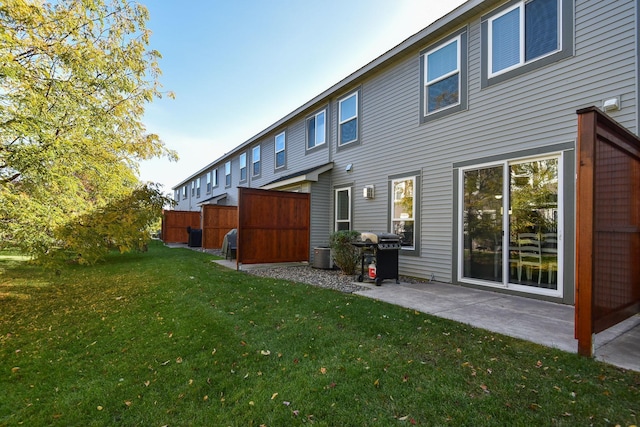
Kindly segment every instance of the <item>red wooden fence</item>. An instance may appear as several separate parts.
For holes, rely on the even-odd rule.
[[[593,334],[608,328],[640,311],[640,195],[640,139],[594,107],[578,110],[578,177],[577,186],[576,297],[575,322],[579,353],[589,357],[593,355]]]
[[[238,263],[252,264],[257,263],[287,262],[308,261],[310,244],[310,195],[308,194],[246,188],[239,188],[237,259]]]
[[[165,243],[188,243],[188,238],[187,227],[189,227],[197,229],[201,227],[200,212],[186,211],[163,211],[162,230],[162,241]]]
[[[225,236],[230,230],[238,227],[238,208],[235,206],[203,205],[202,208],[203,237],[202,246],[207,249],[216,249],[221,248]]]

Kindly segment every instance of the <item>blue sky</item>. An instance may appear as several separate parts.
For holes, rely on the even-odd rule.
[[[141,163],[140,179],[163,184],[165,192],[170,192],[172,187],[258,133],[353,72],[460,5],[463,0],[188,0],[141,0],[150,11],[148,27],[152,32],[150,48],[158,50],[164,58],[159,62],[163,73],[160,79],[164,90],[174,92],[175,100],[165,97],[147,106],[144,122],[149,132],[157,133],[169,148],[176,150],[181,158],[178,162],[170,162],[164,158]]]

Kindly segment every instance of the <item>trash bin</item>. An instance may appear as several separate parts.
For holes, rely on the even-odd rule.
[[[332,269],[333,265],[331,257],[330,248],[328,247],[314,247],[314,255],[312,267],[320,269]]]
[[[188,244],[189,247],[201,247],[202,245],[202,229],[190,229],[189,233]]]

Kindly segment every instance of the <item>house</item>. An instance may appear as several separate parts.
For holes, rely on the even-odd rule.
[[[577,109],[596,105],[629,130],[638,135],[639,27],[640,0],[601,1],[595,0],[470,0],[197,172],[173,187],[178,210],[199,210],[202,203],[236,205],[239,186],[311,193],[311,247],[326,244],[333,230],[385,231],[400,234],[403,247],[400,253],[400,274],[507,292],[569,304],[574,304]]]

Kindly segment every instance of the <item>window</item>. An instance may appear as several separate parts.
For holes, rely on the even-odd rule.
[[[240,167],[240,182],[243,182],[247,180],[247,154],[246,152],[241,154],[239,159]]]
[[[408,249],[415,249],[415,229],[416,207],[416,178],[414,177],[391,179],[391,232],[400,236],[402,247]]]
[[[211,172],[212,186],[212,188],[214,188],[218,186],[218,171],[219,170],[215,169]]]
[[[209,194],[210,194],[212,189],[211,182],[211,174],[209,173],[207,173],[206,178],[206,193]]]
[[[286,150],[285,131],[275,136],[275,168],[281,168],[285,166],[286,160],[286,155],[285,148]]]
[[[178,202],[180,198],[180,190],[175,190],[174,193],[174,201]]]
[[[339,144],[340,146],[355,142],[358,138],[358,92],[355,92],[339,101]]]
[[[196,181],[196,197],[198,197],[199,198],[201,194],[201,179],[199,176]]]
[[[307,148],[310,149],[323,145],[326,141],[326,110],[324,110],[307,119],[306,128],[307,126]]]
[[[561,280],[562,248],[560,244],[562,233],[562,163],[560,155],[541,158],[516,159],[462,169],[459,176],[460,193],[458,274],[461,280],[482,284],[505,287],[532,293],[562,296]]]
[[[424,94],[425,98],[424,104],[425,108],[424,114],[427,115],[442,109],[458,104],[460,100],[460,36],[442,46],[428,52],[424,55],[425,67],[424,65],[425,74],[424,78],[425,84]]]
[[[336,189],[335,192],[335,231],[350,230],[351,228],[351,187]]]
[[[482,47],[483,52],[482,87],[513,77],[514,74],[527,72],[534,69],[573,55],[573,2],[569,0],[513,0],[489,15],[482,17],[481,29],[483,42]]]
[[[184,185],[183,188],[183,199],[186,199],[188,194],[188,192],[187,185]]]
[[[195,181],[192,181],[191,186],[191,197],[194,197],[195,195]]]
[[[225,187],[230,187],[231,185],[231,162],[229,161],[228,160],[225,164]]]
[[[261,173],[261,151],[260,144],[252,149],[252,173],[254,177],[260,175]]]

